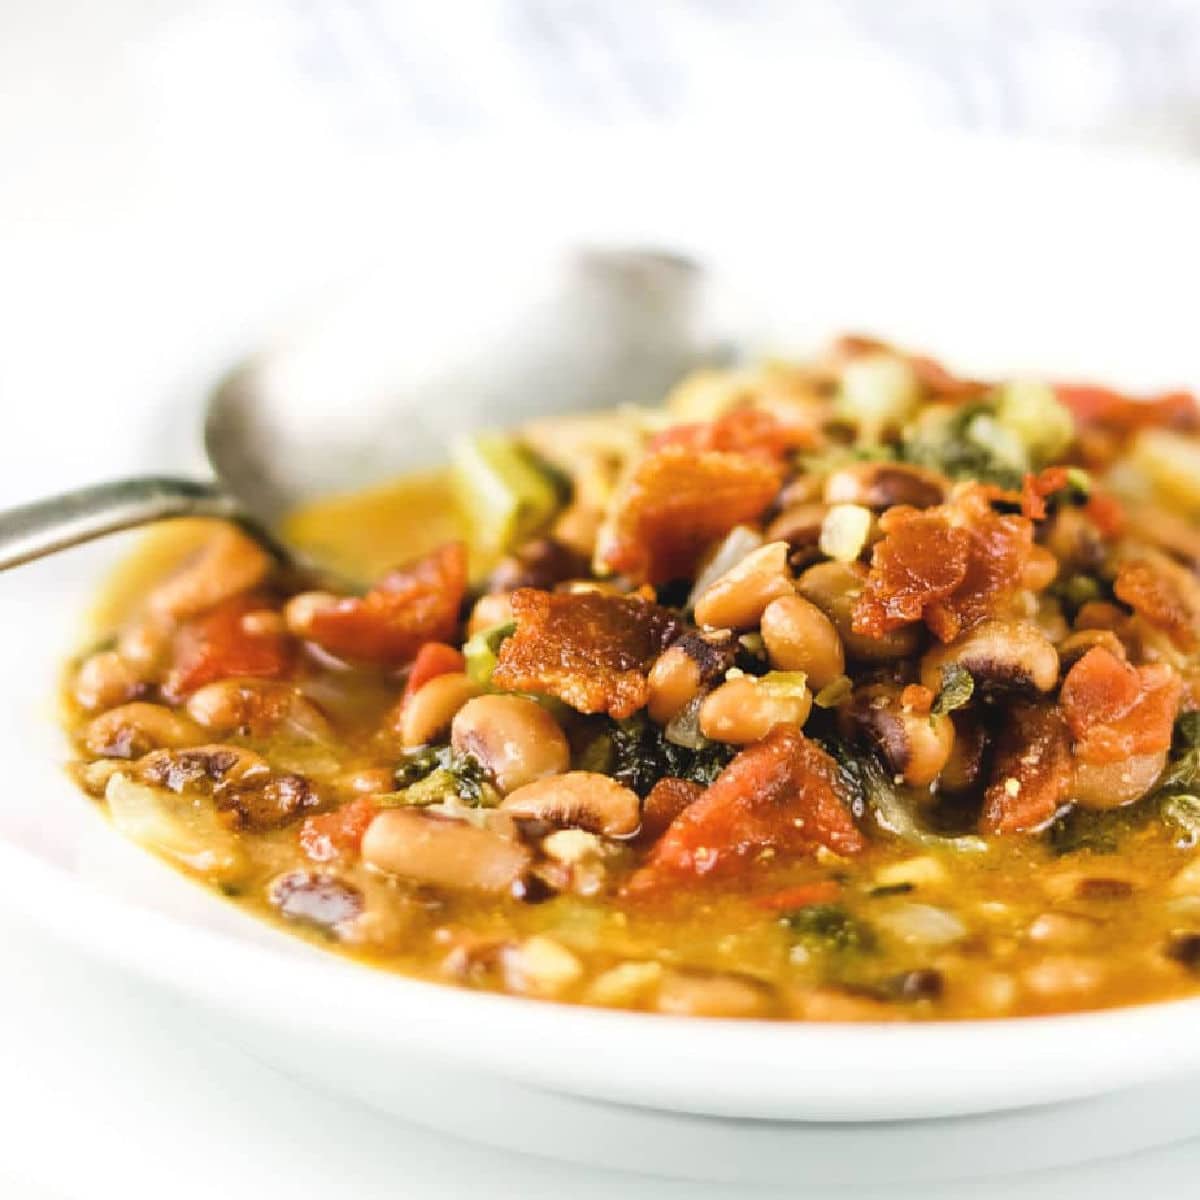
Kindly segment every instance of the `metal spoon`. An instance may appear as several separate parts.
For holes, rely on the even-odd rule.
[[[693,261],[672,254],[626,249],[569,249],[535,253],[499,252],[484,266],[466,252],[419,280],[397,275],[354,292],[291,341],[237,368],[211,394],[204,422],[204,442],[214,480],[149,476],[90,486],[0,513],[0,571],[106,534],[171,517],[214,516],[238,519],[277,553],[288,554],[276,540],[280,519],[295,506],[328,494],[363,488],[441,459],[448,439],[465,428],[510,426],[539,415],[657,401],[681,374],[724,353],[708,322],[705,275]]]

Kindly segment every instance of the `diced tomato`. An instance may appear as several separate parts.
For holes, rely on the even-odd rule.
[[[1175,391],[1143,399],[1133,398],[1107,388],[1088,385],[1058,384],[1055,389],[1058,398],[1082,425],[1100,426],[1117,432],[1129,432],[1148,427],[1160,427],[1190,430],[1200,426],[1200,411],[1195,396],[1186,391]]]
[[[810,447],[816,443],[813,429],[795,424],[786,424],[769,412],[757,409],[741,409],[726,414],[710,422],[681,425],[666,429],[653,438],[649,448],[651,452],[674,446],[698,452],[716,451],[742,454],[772,462],[782,460],[790,451]]]
[[[836,900],[840,891],[840,886],[835,880],[821,880],[799,885],[756,898],[753,903],[758,907],[772,912],[784,912],[819,904],[829,903]]]
[[[1182,682],[1177,672],[1163,662],[1135,667],[1101,646],[1095,646],[1070,669],[1060,691],[1060,704],[1075,742],[1075,755],[1083,761],[1096,764],[1116,762],[1135,755],[1151,754],[1170,748],[1173,726],[1181,702]]]
[[[458,542],[446,544],[418,562],[391,572],[362,597],[346,597],[313,612],[304,636],[332,653],[351,660],[391,664],[403,663],[413,658],[427,641],[451,641],[458,625],[460,608],[467,584],[467,560],[465,547]]]
[[[368,797],[359,797],[335,811],[308,817],[301,827],[299,838],[302,849],[311,860],[317,862],[328,862],[344,854],[357,854],[367,828],[379,810],[377,805]]]
[[[464,672],[467,661],[458,649],[442,642],[427,642],[418,652],[409,671],[402,699],[402,703],[418,692],[425,683],[440,675]]]
[[[760,742],[739,753],[701,797],[686,807],[652,849],[645,865],[632,878],[627,889],[632,893],[648,893],[681,881],[693,881],[743,868],[762,852],[788,855],[807,854],[822,846],[844,856],[862,852],[866,843],[851,817],[837,765],[822,749],[792,726],[778,725]]]
[[[247,629],[244,619],[247,613],[263,609],[266,603],[251,596],[242,595],[225,601],[205,614],[184,623],[175,635],[172,665],[163,686],[164,696],[177,702],[206,684],[228,678],[280,678],[287,674],[293,662],[293,646],[289,636],[275,631]]]
[[[600,556],[609,569],[653,585],[692,576],[703,552],[737,525],[759,519],[776,495],[782,478],[779,466],[748,455],[714,451],[696,451],[676,444],[647,455],[638,465],[616,504],[610,539],[600,547]]]

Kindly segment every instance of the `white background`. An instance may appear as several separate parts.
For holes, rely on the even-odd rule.
[[[192,437],[190,381],[197,366],[240,351],[234,330],[255,320],[295,266],[306,235],[381,201],[372,180],[404,181],[407,148],[438,141],[746,122],[769,123],[792,151],[811,129],[837,123],[848,137],[950,125],[1200,149],[1200,9],[1183,2],[937,4],[934,0],[797,4],[674,0],[660,4],[499,0],[433,5],[287,0],[181,6],[129,0],[98,4],[6,0],[0,7],[0,458],[0,503],[138,465],[151,441],[187,461]],[[457,1196],[735,1196],[738,1190],[616,1179],[466,1146],[312,1094],[200,1032],[166,1001],[33,938],[17,913],[0,917],[0,1196],[82,1197]],[[970,1188],[977,1198],[1193,1194],[1200,1144],[1117,1163]],[[963,1194],[963,1186],[921,1189],[931,1200]],[[62,396],[72,395],[70,425],[54,419]]]

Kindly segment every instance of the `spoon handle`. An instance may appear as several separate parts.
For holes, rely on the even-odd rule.
[[[238,505],[214,483],[170,477],[143,477],[94,485],[0,512],[0,571],[96,538],[166,518],[186,516],[239,517]]]

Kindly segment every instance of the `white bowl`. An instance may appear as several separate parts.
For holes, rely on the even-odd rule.
[[[537,1151],[707,1177],[794,1177],[798,1153],[809,1178],[865,1178],[882,1169],[925,1175],[1060,1161],[1144,1145],[1200,1130],[1191,1097],[1200,1087],[1200,1000],[1102,1013],[1008,1021],[870,1026],[688,1020],[562,1007],[423,984],[337,960],[258,924],[120,840],[61,772],[66,749],[54,723],[54,677],[101,571],[125,549],[115,541],[14,572],[0,581],[0,629],[6,630],[6,681],[0,695],[0,748],[7,778],[0,794],[0,897],[77,946],[170,987],[220,1028],[297,1073],[422,1120]],[[497,198],[491,217],[514,237],[629,236],[690,252],[715,265],[742,306],[739,320],[771,348],[801,347],[841,327],[878,332],[980,370],[1039,367],[1143,387],[1200,383],[1200,351],[1189,293],[1200,273],[1200,248],[1191,230],[1200,207],[1200,172],[1171,162],[1023,146],[938,142],[867,152],[836,146],[789,160],[787,147],[715,159],[688,145],[559,151],[546,186]],[[438,164],[448,186],[481,170],[470,161]],[[1076,1131],[1074,1138],[1035,1137],[1057,1121]]]

